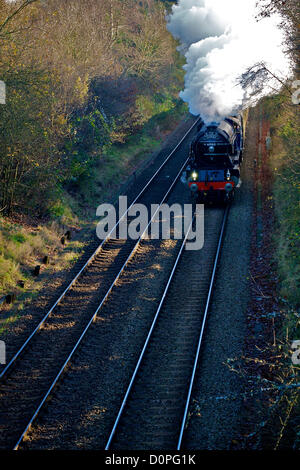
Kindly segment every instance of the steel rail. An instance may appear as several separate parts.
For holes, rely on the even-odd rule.
[[[148,346],[150,340],[156,323],[160,313],[172,280],[182,254],[191,229],[195,216],[189,226],[186,236],[183,241],[177,257],[170,275],[159,305],[155,315],[143,347],[132,376],[124,397],[119,411],[105,448],[105,450],[109,450],[117,428],[122,415],[126,405],[128,398],[135,380],[143,358],[146,350]]]
[[[181,140],[167,157],[162,164],[150,179],[131,204],[123,214],[109,233],[106,237],[100,244],[95,251],[73,279],[47,313],[42,319],[20,348],[15,354],[5,367],[0,374],[0,381],[6,375],[8,371],[11,367],[16,361],[28,345],[32,339],[41,328],[51,314],[58,305],[60,303],[67,293],[76,282],[79,277],[95,257],[102,248],[105,243],[110,239],[112,233],[115,233],[116,228],[118,227],[121,221],[128,213],[131,208],[142,195],[146,190],[155,178],[161,171],[176,151],[184,141],[189,134],[199,122],[202,119],[199,117],[193,124],[189,130],[185,134]]]
[[[151,326],[134,371],[127,389],[117,416],[105,447],[105,450],[109,450],[118,427],[120,420],[122,416],[137,375],[150,340],[168,291],[184,249],[185,244],[192,226],[193,221],[189,227],[188,232],[182,244],[163,294],[158,308]],[[196,354],[191,378],[184,411],[177,448],[177,450],[180,450],[188,412],[192,390],[194,382],[204,330],[205,326],[213,288],[216,271],[222,244],[223,236],[228,215],[229,210],[229,206],[227,206],[224,213],[216,254],[213,267],[208,295],[202,324],[201,331]]]
[[[202,343],[206,321],[210,304],[212,294],[219,257],[221,250],[222,242],[229,211],[229,207],[228,204],[225,210],[221,228],[220,232],[218,245],[217,249],[209,288],[202,325],[198,343],[193,369],[188,392],[186,402],[183,418],[181,426],[180,433],[177,446],[177,450],[180,450],[181,448],[183,436],[186,425],[189,407],[196,373],[197,368],[199,360],[200,351]]]
[[[44,404],[51,393],[62,374],[85,336],[90,327],[95,320],[98,314],[121,275],[136,251],[141,242],[148,233],[148,229],[155,218],[161,207],[167,198],[180,177],[188,161],[188,158],[182,166],[176,177],[173,181],[167,192],[153,214],[151,219],[137,241],[116,277],[97,308],[69,355],[53,381],[47,391],[25,428],[22,434],[12,450],[18,450],[20,445],[39,413]],[[188,235],[184,238],[186,239]],[[188,234],[190,229],[189,227]]]

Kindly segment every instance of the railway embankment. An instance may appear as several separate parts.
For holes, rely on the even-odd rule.
[[[249,390],[251,397],[247,402],[249,406],[249,416],[255,417],[248,424],[248,445],[255,448],[272,449],[299,449],[299,365],[296,352],[300,337],[299,322],[299,151],[299,110],[290,103],[290,99],[283,95],[265,98],[256,109],[257,130],[254,139],[257,150],[254,172],[254,210],[250,272],[250,300],[247,316],[248,333],[243,364],[243,374],[249,377]]]

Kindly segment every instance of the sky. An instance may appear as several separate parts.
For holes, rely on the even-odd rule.
[[[250,67],[260,62],[264,63],[273,74],[284,80],[292,74],[288,56],[284,52],[284,36],[280,26],[281,18],[277,15],[257,21],[256,0],[179,0],[178,5],[173,5],[172,13],[167,19],[167,28],[180,43],[179,51],[186,56],[185,75],[185,87],[180,96],[188,104],[191,113],[197,115],[201,114],[205,121],[219,120],[229,114],[235,113],[250,104],[251,89],[246,92],[238,83],[239,77]],[[279,81],[273,79],[266,83],[263,92],[260,96],[269,94],[281,86]]]

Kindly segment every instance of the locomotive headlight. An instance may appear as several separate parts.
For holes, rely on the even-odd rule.
[[[194,171],[191,176],[192,176],[193,181],[194,180],[197,180],[198,176],[198,173]]]
[[[231,175],[229,169],[226,174],[226,177],[227,181],[230,181]]]

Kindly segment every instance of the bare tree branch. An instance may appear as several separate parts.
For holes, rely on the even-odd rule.
[[[281,86],[287,90],[291,96],[293,92],[286,83],[269,69],[264,62],[260,62],[255,64],[248,69],[241,76],[239,80],[239,84],[245,89],[252,88],[252,96],[260,94],[263,90],[267,82],[271,77],[275,79]],[[273,87],[269,84],[270,88]]]
[[[24,9],[31,4],[37,1],[38,0],[27,0],[21,4],[12,14],[10,14],[0,26],[0,33],[1,33],[10,21]]]

